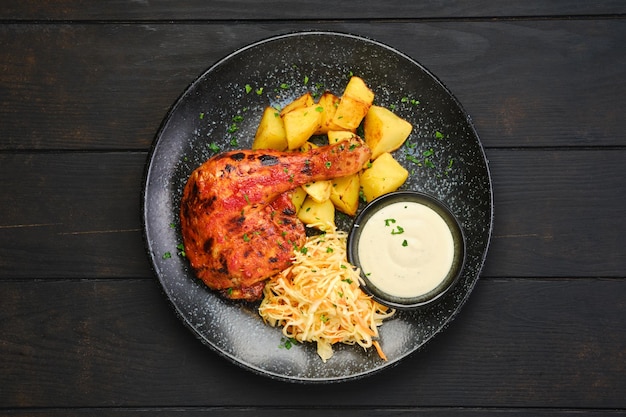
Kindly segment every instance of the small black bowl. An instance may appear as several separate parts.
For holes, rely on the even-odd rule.
[[[347,257],[351,264],[360,268],[361,288],[380,303],[398,309],[412,309],[429,305],[439,299],[455,284],[463,269],[466,255],[465,237],[461,226],[457,218],[442,202],[430,195],[415,191],[397,191],[382,196],[369,203],[356,218],[348,237],[347,246]],[[451,266],[448,272],[440,283],[432,289],[422,294],[402,296],[397,294],[393,295],[386,292],[379,288],[369,279],[368,274],[363,271],[358,249],[360,238],[366,224],[374,214],[388,205],[402,202],[417,203],[431,209],[444,221],[451,233],[453,245],[453,252]],[[380,247],[381,256],[385,256],[386,248]],[[410,249],[410,245],[406,245],[409,247],[395,250],[403,250]]]

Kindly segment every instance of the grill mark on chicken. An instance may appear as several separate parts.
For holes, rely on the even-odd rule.
[[[295,208],[291,200],[291,190],[308,182],[343,176],[358,172],[371,155],[369,148],[358,138],[351,139],[349,148],[342,143],[326,146],[304,152],[253,151],[249,150],[221,153],[208,160],[191,174],[183,192],[180,211],[182,233],[186,255],[194,272],[208,287],[220,291],[225,297],[253,300],[261,297],[265,280],[289,266],[293,255],[293,249],[302,245],[306,237],[304,226],[296,216]]]
[[[279,160],[276,156],[272,155],[263,154],[258,157],[262,164],[262,165],[267,166],[271,166],[279,164]]]

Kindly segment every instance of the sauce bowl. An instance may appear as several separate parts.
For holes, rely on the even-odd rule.
[[[463,269],[466,255],[465,237],[460,222],[444,203],[430,195],[415,191],[397,191],[379,197],[367,205],[356,218],[348,237],[347,254],[349,262],[360,269],[361,288],[380,303],[396,309],[412,309],[429,305],[439,299],[455,284]]]

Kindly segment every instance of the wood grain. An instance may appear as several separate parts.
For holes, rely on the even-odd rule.
[[[369,1],[361,0],[348,3],[328,3],[320,0],[303,2],[278,1],[270,4],[239,0],[226,2],[193,0],[178,1],[174,3],[164,0],[140,1],[118,0],[108,1],[106,7],[96,0],[83,1],[77,0],[66,0],[50,8],[47,3],[34,0],[23,1],[15,0],[4,0],[0,19],[24,19],[101,20],[105,19],[126,20],[196,20],[200,19],[217,20],[321,19],[413,19],[475,17],[519,16],[524,17],[554,15],[585,16],[592,15],[612,15],[626,12],[623,2],[612,0],[589,2],[577,0],[560,0],[548,2],[537,0],[526,1],[518,0],[500,4],[496,2],[480,1],[468,3],[458,0],[450,1],[443,4],[436,2],[408,2],[400,0],[380,1]]]
[[[397,366],[365,379],[348,383],[312,386],[274,381],[239,368],[211,351],[192,336],[176,318],[154,280],[64,280],[43,282],[23,281],[0,281],[0,345],[3,353],[0,357],[0,404],[8,408],[145,407],[171,406],[240,408],[249,407],[257,409],[291,407],[301,409],[324,407],[355,409],[369,408],[454,407],[482,408],[503,407],[625,409],[626,405],[621,389],[626,383],[626,346],[622,331],[626,323],[626,280],[565,279],[553,281],[507,279],[480,280],[467,304],[449,328],[424,348]]]
[[[207,68],[232,51],[254,41],[296,30],[315,29],[355,33],[387,43],[419,61],[444,82],[457,97],[472,117],[486,147],[591,146],[626,146],[626,122],[622,110],[626,104],[626,60],[618,59],[626,42],[626,27],[621,20],[603,20],[557,20],[521,21],[394,23],[391,27],[384,23],[354,22],[320,22],[310,25],[294,23],[203,23],[175,24],[152,22],[141,24],[115,23],[85,24],[8,24],[0,26],[0,97],[0,150],[148,150],[168,110],[188,85]]]

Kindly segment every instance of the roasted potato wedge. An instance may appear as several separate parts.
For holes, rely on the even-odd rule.
[[[329,199],[331,195],[332,184],[330,180],[323,180],[319,181],[315,181],[304,185],[300,188],[303,188],[310,198],[319,203],[323,202]]]
[[[287,142],[287,149],[292,150],[300,148],[303,144],[307,142],[314,133],[320,127],[322,114],[318,109],[316,104],[305,107],[299,107],[281,116],[284,124]]]
[[[369,109],[364,119],[363,125],[364,133],[364,139],[372,151],[371,159],[375,159],[380,155],[386,152],[391,152],[399,148],[405,142],[412,130],[412,125],[407,121],[398,116],[388,109],[384,107],[372,105]]]
[[[299,211],[307,195],[306,191],[301,187],[296,187],[292,192],[291,197],[291,201],[293,202],[295,209],[296,213]]]
[[[333,125],[339,126],[344,130],[348,130],[355,131],[360,124],[367,113],[374,100],[374,94],[360,77],[353,76],[349,81],[342,95],[332,120]]]
[[[340,130],[332,130],[327,132],[327,135],[329,144],[334,144],[340,142],[340,141],[352,138],[352,137],[356,134],[350,131]]]
[[[355,215],[359,204],[359,199],[360,183],[358,174],[354,174],[347,176],[341,177],[331,180],[332,184],[330,198],[336,209],[348,215],[353,216]]]
[[[328,225],[335,226],[335,208],[333,204],[329,199],[321,203],[316,202],[308,195],[297,214],[298,218],[305,224],[314,224],[321,223],[320,230],[325,230],[324,225]]]
[[[282,117],[286,114],[298,108],[302,108],[312,106],[314,103],[314,99],[312,93],[308,92],[295,99],[286,105],[280,112],[280,116]]]
[[[272,149],[280,151],[284,151],[288,145],[283,121],[278,111],[274,108],[270,107],[266,107],[264,111],[252,144],[252,149]]]
[[[337,109],[340,99],[332,93],[326,90],[319,99],[317,104],[321,109],[322,115],[322,119],[320,128],[315,132],[316,135],[325,134],[330,130],[337,129],[342,129],[342,128],[333,124],[332,121],[334,115]]]
[[[364,170],[360,175],[360,185],[367,202],[369,202],[382,195],[396,190],[405,182],[408,177],[408,172],[400,163],[396,161],[390,153],[384,153],[372,162],[370,167]]]

